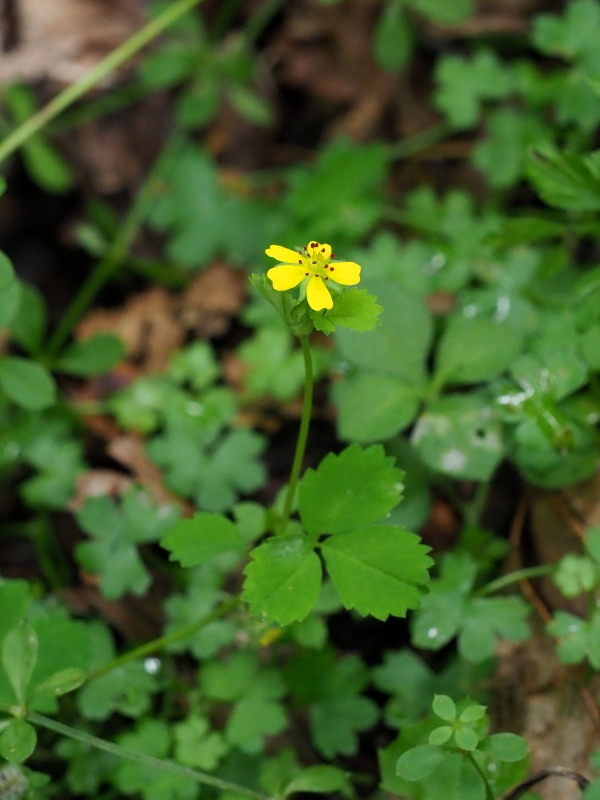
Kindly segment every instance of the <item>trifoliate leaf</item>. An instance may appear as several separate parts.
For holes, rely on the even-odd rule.
[[[252,560],[246,567],[242,599],[250,604],[254,613],[264,615],[268,620],[284,625],[304,619],[316,604],[321,586],[321,564],[308,538],[302,534],[294,534],[274,537],[250,552]]]
[[[306,470],[299,491],[299,506],[301,519],[306,530],[314,536],[323,533],[334,534],[351,530],[357,527],[379,521],[399,502],[401,496],[403,472],[393,466],[394,459],[386,455],[381,444],[363,448],[355,444],[348,447],[339,454],[329,453],[316,469]]]
[[[426,554],[428,549],[420,541],[419,537],[396,526],[375,525],[358,529],[346,534],[331,537],[323,544],[322,549],[328,573],[345,607],[364,615],[371,615],[384,621],[390,615],[404,617],[408,609],[418,607],[422,593],[419,586],[428,580],[427,570],[433,562]]]
[[[448,695],[435,695],[432,704],[432,709],[434,713],[444,721],[453,722],[457,716],[457,711],[455,702]]]

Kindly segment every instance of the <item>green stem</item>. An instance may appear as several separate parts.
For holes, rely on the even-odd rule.
[[[479,774],[484,782],[486,794],[486,800],[494,800],[494,794],[487,778],[485,774],[471,752],[467,751],[466,753],[467,757],[475,769]]]
[[[508,586],[521,581],[533,578],[552,575],[555,570],[554,565],[542,565],[538,566],[520,569],[495,579],[479,589],[476,593],[477,596],[483,596],[495,593]]]
[[[294,502],[298,481],[304,457],[310,423],[312,408],[314,381],[312,359],[309,342],[307,336],[300,336],[299,338],[303,354],[305,371],[305,380],[303,406],[302,414],[296,447],[288,484],[280,526],[280,531],[285,531]]]
[[[154,163],[114,239],[103,258],[99,261],[82,286],[65,313],[61,317],[47,345],[46,354],[51,360],[56,357],[76,325],[98,293],[120,266],[137,234],[147,212],[149,201],[153,197],[159,177],[163,172],[165,164],[180,145],[181,137],[179,132],[175,131]]]
[[[173,762],[153,757],[105,740],[63,724],[35,712],[29,712],[26,717],[32,724],[45,728],[59,734],[76,740],[84,744],[109,753],[117,757],[133,761],[146,766],[173,773],[205,785],[211,786],[221,791],[240,795],[256,800],[270,800],[268,795],[247,788],[218,778],[206,773],[179,765]]]
[[[445,123],[439,123],[399,141],[388,147],[389,156],[393,159],[403,159],[408,158],[424,150],[428,149],[444,139],[452,133],[452,128]]]
[[[48,123],[83,96],[94,86],[152,41],[174,22],[203,0],[176,0],[163,11],[111,52],[78,80],[58,94],[45,106],[15,129],[0,145],[0,163],[32,136],[38,132]]]
[[[471,527],[475,527],[479,524],[485,503],[489,490],[489,481],[482,481],[476,484],[474,493],[472,498],[464,507],[464,520],[466,524]]]
[[[223,616],[239,604],[240,598],[236,596],[229,599],[213,610],[192,623],[175,631],[145,643],[126,652],[88,674],[87,680],[92,680],[132,661],[140,659],[162,650],[176,642],[189,637],[213,621]]]

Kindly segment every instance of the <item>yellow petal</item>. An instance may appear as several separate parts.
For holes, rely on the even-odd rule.
[[[308,283],[307,292],[307,299],[310,306],[313,310],[320,310],[324,308],[329,309],[334,305],[330,294],[322,278],[318,276],[312,276]]]
[[[304,267],[299,265],[278,265],[268,270],[267,275],[272,282],[275,290],[280,291],[284,291],[293,288],[299,284],[305,276],[306,271]]]
[[[298,264],[301,257],[298,252],[282,246],[272,244],[265,252],[268,256],[286,264]]]
[[[330,273],[331,279],[338,283],[346,285],[354,285],[359,283],[361,267],[357,264],[353,262],[334,262],[330,265],[334,268]]]

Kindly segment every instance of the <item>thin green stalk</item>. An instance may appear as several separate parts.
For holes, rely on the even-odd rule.
[[[147,766],[182,776],[202,784],[210,786],[222,791],[240,795],[256,800],[269,800],[269,795],[223,780],[204,772],[179,765],[173,762],[153,757],[105,740],[63,724],[35,712],[29,712],[26,717],[32,724],[76,740],[84,744],[109,753],[119,758],[126,759]]]
[[[194,622],[171,633],[157,638],[145,643],[126,652],[88,674],[87,681],[108,673],[121,666],[132,661],[137,660],[158,652],[176,642],[189,637],[213,621],[223,616],[239,604],[240,598],[236,596],[224,602],[212,611],[204,615]]]
[[[63,111],[78,100],[103,79],[152,41],[174,22],[203,0],[176,0],[172,4],[111,52],[78,80],[58,94],[45,106],[15,129],[0,145],[0,163]]]
[[[302,414],[296,447],[288,484],[280,526],[283,532],[286,528],[294,502],[298,481],[304,457],[311,417],[314,385],[314,378],[312,360],[309,341],[307,336],[300,336],[299,338],[303,354],[305,371],[305,382]]]
[[[555,565],[540,565],[540,566],[525,568],[509,573],[494,580],[481,587],[476,593],[477,596],[483,596],[495,593],[508,586],[523,580],[552,575],[555,571]]]
[[[469,760],[475,769],[479,774],[484,782],[486,794],[486,800],[494,800],[494,794],[487,778],[485,774],[471,752],[468,751],[466,754]]]
[[[47,345],[46,354],[50,359],[56,357],[78,322],[103,286],[107,283],[121,264],[136,236],[148,209],[148,205],[155,192],[158,178],[163,172],[165,164],[181,144],[181,133],[175,131],[154,163],[115,237],[103,258],[99,261],[82,286],[69,307],[60,319]]]
[[[417,133],[407,137],[389,146],[388,151],[392,159],[403,159],[408,158],[418,153],[428,149],[444,139],[453,131],[447,124],[442,122],[431,126]]]
[[[489,481],[482,481],[476,484],[474,493],[472,499],[464,505],[464,520],[466,524],[471,527],[475,527],[479,524],[488,494],[490,486]]]

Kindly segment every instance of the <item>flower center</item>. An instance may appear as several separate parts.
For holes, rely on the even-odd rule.
[[[330,264],[327,257],[328,249],[317,242],[312,242],[303,248],[305,252],[298,251],[301,257],[300,263],[306,268],[305,276],[313,275],[320,277],[327,282],[330,277],[334,279],[335,267]],[[334,256],[330,253],[329,258]]]

